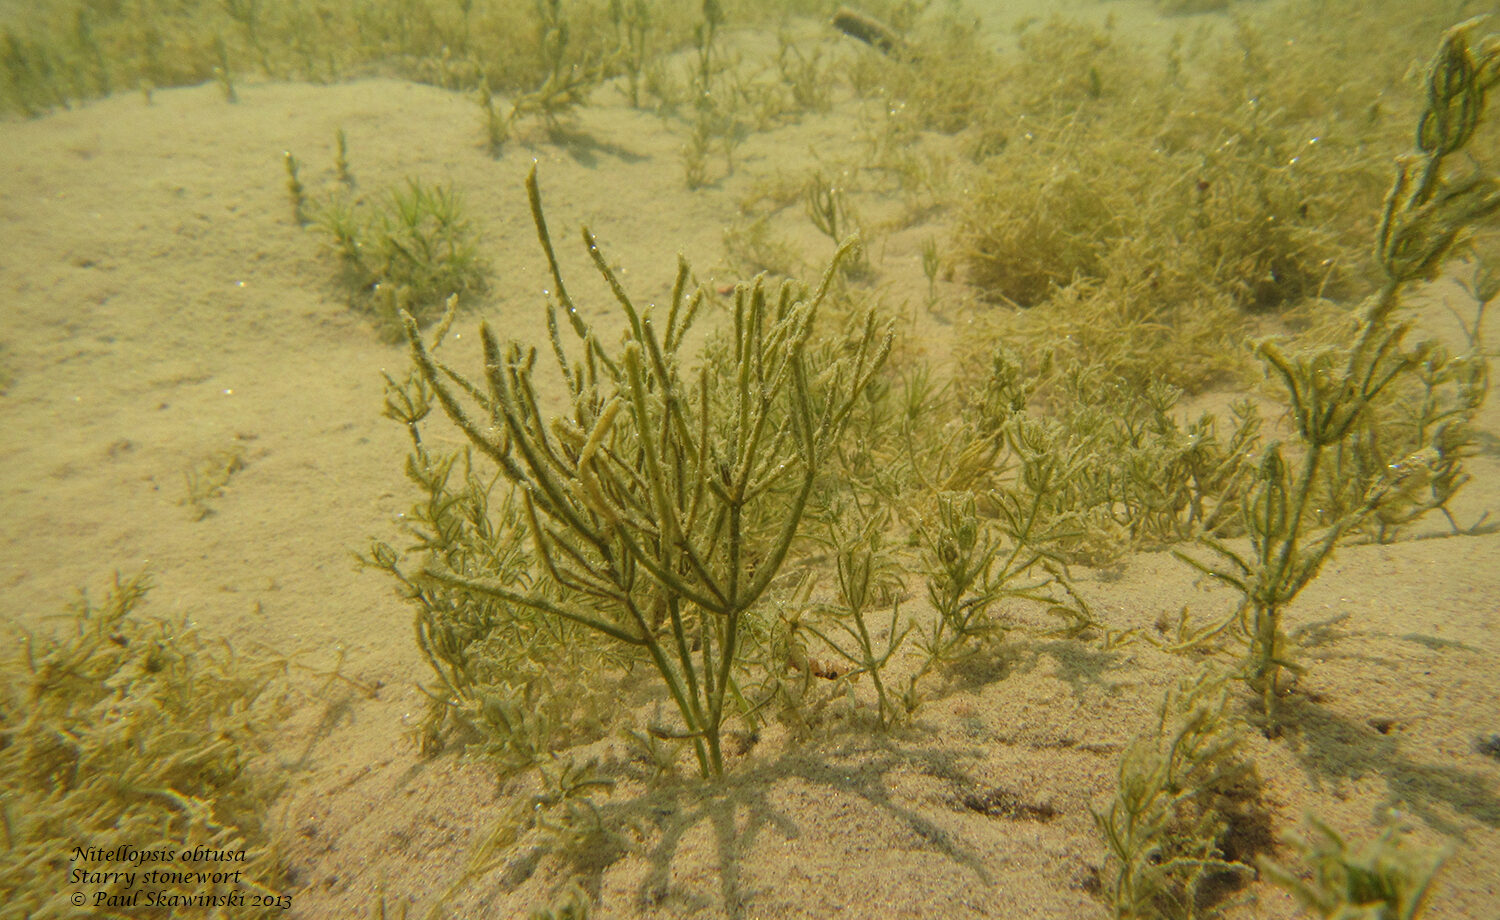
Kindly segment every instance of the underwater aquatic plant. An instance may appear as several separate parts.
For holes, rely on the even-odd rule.
[[[554,619],[527,607],[439,585],[419,583],[407,559],[411,554],[440,560],[449,570],[522,588],[532,579],[533,567],[519,499],[474,459],[471,449],[446,453],[434,451],[422,437],[422,427],[434,407],[434,394],[419,373],[413,371],[402,381],[387,376],[385,415],[407,428],[412,444],[405,471],[420,495],[403,521],[412,544],[402,550],[378,540],[359,559],[365,565],[389,573],[415,609],[414,630],[419,650],[433,671],[435,682],[423,688],[430,700],[427,715],[416,731],[422,752],[432,754],[456,739],[472,753],[482,754],[503,773],[518,771],[600,728],[607,707],[598,704],[605,680],[620,662],[603,639],[577,624]]]
[[[293,206],[293,216],[299,226],[305,226],[308,221],[306,212],[307,202],[305,191],[305,187],[300,178],[300,163],[290,151],[285,151],[282,156],[287,176],[287,190]]]
[[[1490,91],[1500,80],[1500,38],[1485,38],[1476,54],[1469,39],[1480,20],[1475,19],[1449,29],[1427,71],[1427,105],[1418,123],[1416,152],[1400,158],[1377,233],[1377,257],[1387,280],[1365,305],[1354,345],[1293,352],[1275,342],[1263,342],[1258,352],[1287,391],[1298,439],[1294,455],[1277,442],[1266,447],[1243,505],[1243,519],[1251,544],[1250,554],[1241,554],[1219,541],[1204,539],[1221,561],[1211,565],[1179,552],[1180,558],[1240,591],[1244,598],[1237,615],[1249,645],[1245,677],[1262,698],[1269,729],[1275,732],[1275,705],[1282,670],[1297,670],[1280,623],[1286,607],[1317,575],[1343,537],[1398,505],[1405,519],[1444,505],[1460,485],[1461,446],[1442,436],[1458,429],[1434,426],[1425,431],[1427,442],[1366,480],[1361,497],[1334,520],[1320,520],[1315,504],[1320,473],[1344,451],[1361,448],[1360,435],[1386,395],[1419,377],[1435,356],[1432,343],[1404,347],[1409,325],[1396,319],[1406,288],[1435,274],[1466,230],[1500,212],[1500,183],[1479,165],[1466,165],[1456,157],[1474,137]],[[1450,425],[1477,411],[1482,396],[1470,400]]]
[[[882,541],[882,531],[890,525],[886,516],[835,512],[827,542],[834,555],[838,602],[820,606],[821,617],[799,624],[810,634],[817,637],[828,650],[848,663],[829,666],[807,656],[805,646],[796,665],[806,679],[817,674],[850,688],[867,675],[876,693],[879,725],[887,726],[898,716],[897,695],[883,672],[901,647],[914,626],[909,619],[902,621],[897,603],[891,602],[891,618],[884,643],[877,643],[870,619],[872,609],[887,602],[899,583],[900,567]]]
[[[1271,882],[1293,894],[1302,906],[1329,920],[1370,917],[1382,920],[1413,920],[1421,913],[1433,881],[1442,864],[1445,854],[1416,851],[1406,846],[1401,833],[1393,823],[1379,837],[1360,848],[1352,849],[1346,840],[1326,824],[1309,815],[1307,836],[1292,841],[1312,870],[1312,880],[1304,880],[1271,860],[1261,859],[1260,869]]]
[[[196,847],[238,852],[233,866],[241,894],[253,894],[237,916],[277,916],[286,906],[277,892],[285,869],[275,849],[269,811],[283,785],[270,765],[268,745],[288,662],[209,639],[185,621],[145,618],[136,611],[151,587],[148,576],[116,577],[108,594],[98,603],[82,597],[57,633],[14,635],[0,668],[0,817],[5,845],[0,848],[0,898],[7,916],[54,917],[79,915],[59,860],[86,846],[99,856],[76,860],[76,867],[101,872],[97,895],[129,899],[129,870],[165,872],[157,890],[163,895],[227,894],[233,887],[201,884],[192,874],[178,882],[165,874],[190,867],[175,856]]]
[[[547,307],[552,349],[572,402],[566,415],[544,415],[533,383],[537,350],[500,342],[488,325],[481,326],[486,368],[482,385],[438,362],[410,316],[405,323],[416,368],[446,414],[520,492],[538,566],[558,591],[547,592],[456,572],[434,558],[420,580],[500,600],[581,625],[649,657],[683,723],[655,731],[691,740],[703,776],[722,774],[721,726],[734,699],[742,619],[771,584],[797,535],[813,488],[860,395],[889,353],[890,335],[880,329],[872,312],[839,359],[816,368],[808,358],[809,341],[837,265],[853,244],[841,247],[814,293],[789,280],[770,292],[762,279],[736,288],[732,329],[723,349],[686,379],[678,353],[705,295],[690,292],[688,267],[680,264],[665,322],[637,309],[586,229],[584,243],[629,323],[625,344],[612,354],[575,309],[557,265],[534,170],[526,182],[534,221],[553,276],[557,299],[582,346],[582,358],[570,362],[559,333],[555,306]]]
[[[534,115],[541,117],[549,131],[556,132],[563,116],[585,101],[592,90],[605,76],[610,64],[609,55],[601,49],[581,48],[573,41],[574,31],[558,0],[537,0],[535,7],[539,19],[537,48],[541,80],[536,85],[515,95],[508,112],[502,116],[494,104],[489,75],[480,75],[478,99],[485,117],[486,145],[492,156],[498,156],[516,121],[523,116]]]
[[[449,298],[467,299],[487,289],[490,268],[479,252],[477,227],[468,214],[461,194],[450,185],[433,185],[411,178],[368,203],[355,201],[345,183],[321,200],[313,200],[316,227],[328,236],[340,262],[352,306],[375,313],[384,334],[396,340],[402,336],[400,312],[410,313],[424,325],[439,315]],[[287,155],[289,183],[295,182],[295,159]],[[294,208],[302,187],[298,181],[294,193]]]
[[[1209,668],[1179,680],[1166,694],[1158,710],[1155,731],[1134,741],[1120,764],[1118,790],[1107,811],[1093,814],[1106,843],[1115,873],[1105,888],[1116,918],[1196,918],[1210,886],[1220,879],[1249,876],[1251,867],[1226,851],[1237,799],[1246,787],[1255,785],[1255,773],[1240,751],[1241,740],[1227,709],[1226,675]]]

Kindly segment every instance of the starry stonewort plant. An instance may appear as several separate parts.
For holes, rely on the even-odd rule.
[[[1446,426],[1431,426],[1420,449],[1374,473],[1359,498],[1331,520],[1316,500],[1321,476],[1342,454],[1360,449],[1382,398],[1417,380],[1438,357],[1433,343],[1403,346],[1410,325],[1397,319],[1403,293],[1412,283],[1434,277],[1469,229],[1500,212],[1500,184],[1476,158],[1458,156],[1476,135],[1489,93],[1500,80],[1500,35],[1470,42],[1479,18],[1450,28],[1427,72],[1427,102],[1418,124],[1415,150],[1399,159],[1377,232],[1376,256],[1386,280],[1367,303],[1352,347],[1293,352],[1274,342],[1260,344],[1259,353],[1286,390],[1297,435],[1297,446],[1286,449],[1277,441],[1266,447],[1241,510],[1252,548],[1244,555],[1213,539],[1203,540],[1221,559],[1214,565],[1180,554],[1188,563],[1238,589],[1244,597],[1236,616],[1250,645],[1244,675],[1263,701],[1269,732],[1276,733],[1275,704],[1282,669],[1296,671],[1280,621],[1285,608],[1317,574],[1342,538],[1400,505],[1405,520],[1444,505],[1466,478],[1458,471],[1463,439],[1451,436],[1478,408],[1485,389],[1479,386]]]
[[[676,707],[681,725],[652,727],[653,734],[690,740],[703,777],[723,774],[720,729],[735,701],[742,618],[767,590],[797,538],[819,471],[839,440],[855,402],[888,356],[891,337],[871,312],[832,362],[814,366],[809,351],[818,312],[853,241],[842,244],[815,292],[788,280],[772,290],[762,279],[737,286],[727,344],[690,372],[683,369],[679,352],[706,294],[690,290],[688,266],[680,262],[666,319],[636,308],[586,228],[584,244],[629,322],[621,348],[608,350],[575,307],[557,265],[534,170],[527,181],[533,219],[552,274],[556,303],[547,305],[551,346],[569,395],[568,411],[554,416],[543,412],[534,382],[537,349],[501,343],[487,323],[481,327],[485,369],[483,382],[471,381],[436,359],[411,318],[406,323],[414,364],[449,418],[516,489],[524,505],[524,519],[545,584],[529,587],[460,573],[430,559],[422,580],[519,605],[590,628],[648,657]],[[559,331],[559,305],[582,346],[582,359],[570,362]]]

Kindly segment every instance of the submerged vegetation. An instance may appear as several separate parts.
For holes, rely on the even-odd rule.
[[[316,226],[327,235],[341,265],[343,286],[348,290],[352,305],[373,312],[387,335],[398,332],[401,312],[415,316],[424,325],[438,316],[450,298],[467,302],[486,288],[489,269],[479,253],[478,236],[459,194],[451,185],[431,185],[414,178],[374,199],[353,199],[343,187],[336,189],[318,209]]]
[[[1347,841],[1330,827],[1314,818],[1308,820],[1308,836],[1291,838],[1302,857],[1313,868],[1310,881],[1274,863],[1262,861],[1261,868],[1271,882],[1293,893],[1302,908],[1324,918],[1368,915],[1396,918],[1414,918],[1420,916],[1443,858],[1443,853],[1425,852],[1409,844],[1397,826],[1387,826],[1377,838],[1359,849],[1352,849]]]
[[[1246,862],[1254,849],[1267,847],[1269,840],[1257,839],[1256,825],[1264,821],[1250,810],[1258,793],[1258,780],[1241,750],[1237,726],[1229,714],[1225,676],[1209,669],[1183,679],[1164,696],[1154,731],[1136,740],[1121,759],[1117,792],[1107,811],[1094,815],[1108,846],[1115,875],[1105,888],[1116,918],[1188,918],[1203,915],[1235,881],[1242,881],[1254,871]]]
[[[435,357],[448,325],[428,341],[408,322],[415,371],[389,391],[388,412],[412,431],[410,473],[436,510],[507,487],[493,530],[439,527],[429,509],[417,559],[378,543],[367,559],[395,574],[418,609],[419,637],[440,621],[457,645],[422,644],[441,681],[427,738],[440,744],[447,710],[511,713],[464,723],[525,757],[500,760],[509,770],[563,756],[559,741],[515,743],[526,710],[550,712],[560,689],[514,659],[483,679],[463,650],[517,628],[575,632],[579,648],[601,648],[574,686],[597,687],[601,674],[647,662],[677,714],[634,731],[631,714],[588,705],[591,736],[620,725],[661,773],[672,771],[681,744],[706,778],[724,773],[726,724],[743,720],[751,737],[771,717],[801,732],[838,717],[828,703],[847,698],[852,716],[887,731],[911,719],[941,686],[1017,629],[1016,604],[1030,605],[1060,620],[1050,635],[1117,648],[1141,634],[1104,627],[1070,580],[1069,564],[1106,562],[1133,547],[1204,545],[1224,563],[1179,556],[1243,593],[1244,603],[1224,623],[1196,626],[1183,616],[1169,650],[1212,654],[1229,665],[1182,681],[1163,701],[1156,730],[1126,752],[1114,802],[1096,816],[1109,850],[1107,897],[1117,917],[1207,916],[1256,874],[1255,860],[1273,846],[1252,765],[1243,755],[1231,677],[1252,687],[1266,734],[1281,730],[1282,672],[1296,669],[1280,615],[1339,545],[1352,538],[1388,540],[1457,493],[1488,383],[1476,319],[1466,353],[1404,341],[1409,327],[1397,318],[1402,292],[1435,271],[1498,206],[1484,156],[1459,160],[1479,129],[1498,54],[1471,22],[1450,31],[1428,73],[1417,144],[1381,208],[1378,161],[1363,149],[1398,137],[1389,118],[1313,111],[1277,75],[1294,62],[1242,22],[1228,45],[1239,67],[1216,69],[1200,92],[1215,104],[1185,114],[1170,103],[1186,81],[1179,44],[1148,91],[1122,95],[1136,62],[1105,34],[1052,22],[1027,31],[1008,71],[1019,89],[998,101],[961,77],[992,58],[973,32],[951,20],[898,55],[873,49],[851,65],[858,92],[883,97],[891,115],[873,151],[900,187],[925,183],[912,160],[880,160],[923,132],[955,132],[979,110],[986,121],[966,142],[978,191],[958,207],[956,264],[979,296],[1029,309],[1024,322],[1045,333],[994,346],[982,370],[941,388],[919,364],[889,373],[862,287],[880,268],[840,247],[815,294],[759,280],[736,289],[727,339],[713,341],[686,383],[677,347],[708,296],[681,266],[664,321],[637,309],[585,230],[585,244],[628,321],[623,349],[606,349],[582,318],[559,272],[534,182],[531,205],[556,292],[546,317],[569,408],[549,415],[533,381],[537,352],[483,333],[486,377],[474,381]],[[767,228],[800,200],[812,227],[835,242],[858,221],[854,199],[871,188],[851,163],[837,186],[821,171],[754,195],[749,225],[725,238],[735,260],[796,271],[799,260]],[[1352,344],[1249,342],[1251,318],[1363,293],[1378,272],[1384,279],[1362,306]],[[1181,414],[1182,396],[1244,373],[1255,354],[1284,388],[1296,441],[1265,422],[1268,391],[1237,403],[1228,416]],[[734,84],[731,69],[714,65],[717,20],[707,6],[691,78],[699,90],[688,186],[703,185],[705,138],[739,128],[710,129],[705,86]],[[438,405],[471,443],[462,455],[428,456],[421,424]],[[536,825],[514,816],[497,825],[490,860]],[[1485,255],[1473,255],[1478,315],[1495,295]],[[586,806],[564,824],[571,834],[615,834]],[[901,612],[911,578],[923,580],[931,618]],[[812,336],[815,313],[848,317],[841,337]],[[932,243],[921,254],[931,304],[942,260]],[[559,314],[578,336],[581,358],[564,349]],[[460,463],[469,486],[450,491],[442,483]],[[481,457],[499,476],[474,475]]]
[[[288,192],[298,226],[311,224],[324,235],[339,265],[339,285],[354,308],[374,315],[382,336],[394,340],[402,335],[402,314],[412,315],[422,326],[433,321],[451,301],[466,305],[489,286],[490,268],[480,253],[479,234],[458,191],[449,184],[437,185],[413,178],[374,195],[357,194],[349,166],[344,131],[336,133],[335,184],[311,196],[301,178],[301,163],[290,151],[284,154]]]
[[[1500,181],[1478,164],[1457,159],[1473,139],[1491,89],[1500,83],[1500,48],[1491,39],[1476,54],[1471,47],[1476,20],[1450,29],[1427,72],[1427,103],[1418,120],[1415,153],[1401,159],[1377,232],[1377,258],[1387,280],[1365,304],[1352,347],[1328,346],[1294,351],[1271,340],[1260,344],[1259,353],[1285,389],[1299,443],[1290,462],[1276,441],[1264,449],[1242,511],[1252,551],[1245,555],[1220,542],[1208,541],[1223,564],[1205,564],[1184,556],[1210,575],[1234,586],[1243,596],[1239,626],[1250,642],[1248,681],[1261,696],[1269,727],[1275,731],[1275,706],[1282,669],[1296,669],[1280,620],[1284,611],[1347,535],[1378,520],[1380,531],[1445,507],[1467,478],[1461,467],[1474,439],[1469,426],[1488,393],[1485,360],[1477,348],[1466,356],[1452,356],[1431,341],[1406,346],[1410,325],[1398,318],[1403,294],[1412,283],[1435,276],[1463,234],[1500,211]]]
[[[582,626],[647,655],[678,710],[682,724],[652,731],[690,740],[703,775],[722,774],[721,727],[733,699],[744,618],[772,583],[796,538],[814,486],[842,434],[855,401],[885,360],[890,345],[870,313],[845,358],[815,363],[814,355],[827,349],[812,337],[842,250],[813,294],[787,281],[771,292],[759,281],[736,290],[732,337],[692,376],[684,380],[678,352],[705,294],[689,290],[687,265],[680,266],[665,323],[637,309],[585,229],[583,241],[630,323],[624,348],[612,354],[602,346],[569,296],[555,260],[534,171],[528,182],[533,218],[554,277],[559,305],[584,352],[570,362],[559,333],[556,309],[548,307],[553,352],[573,403],[566,415],[544,415],[532,377],[537,350],[500,342],[487,325],[480,328],[486,356],[486,385],[482,388],[436,362],[412,318],[406,326],[422,390],[430,390],[451,420],[521,494],[527,529],[546,585],[521,590],[512,579],[480,579],[428,562],[418,582],[462,591],[479,604],[485,597]],[[466,394],[492,426],[477,424],[459,396]]]
[[[479,219],[455,185],[419,179],[359,192],[340,130],[331,181],[283,154],[292,221],[321,235],[337,261],[341,294],[409,349],[410,366],[385,376],[384,415],[404,429],[412,501],[401,544],[372,540],[359,561],[391,578],[410,607],[428,707],[412,733],[424,756],[458,748],[491,765],[514,794],[446,895],[503,866],[524,839],[542,854],[623,853],[640,819],[599,805],[625,777],[657,783],[690,762],[704,795],[722,795],[765,731],[810,745],[840,729],[904,739],[957,688],[996,680],[1019,645],[1042,641],[1110,663],[1133,642],[1193,658],[1120,759],[1094,820],[1102,840],[1095,893],[1117,917],[1212,917],[1259,874],[1323,916],[1417,916],[1438,866],[1386,834],[1361,851],[1315,819],[1303,851],[1312,879],[1278,868],[1251,747],[1299,730],[1291,697],[1306,666],[1285,618],[1331,557],[1352,540],[1394,542],[1441,514],[1454,535],[1490,530],[1456,512],[1490,379],[1481,321],[1500,293],[1493,92],[1500,83],[1500,41],[1474,19],[1447,29],[1414,94],[1398,81],[1438,35],[1437,11],[1341,0],[1280,8],[1281,22],[1246,13],[1146,54],[1113,30],[1059,19],[1019,23],[1007,52],[955,3],[871,1],[848,40],[808,36],[784,4],[609,0],[359,4],[318,9],[282,1],[145,4],[134,10],[100,2],[7,28],[0,52],[0,100],[28,118],[102,94],[215,80],[228,102],[249,98],[254,77],[325,81],[378,72],[431,82],[479,104],[473,146],[504,162],[518,144],[571,143],[596,93],[660,116],[692,197],[749,186],[723,244],[736,284],[706,283],[681,259],[662,304],[648,307],[587,228],[581,239],[617,323],[577,300],[559,262],[534,166],[525,188],[545,270],[545,343],[516,341],[482,320],[477,354],[460,354],[455,327],[495,284]],[[68,821],[110,840],[150,825],[188,843],[244,847],[268,890],[281,883],[263,812],[276,793],[256,747],[275,666],[222,653],[183,623],[142,624],[129,616],[146,589],[139,579],[76,611],[70,638],[27,638],[2,696],[6,836],[22,904],[50,889],[39,868]],[[1230,586],[1234,606],[1206,622],[1108,623],[1074,580],[1074,567],[1103,566],[1141,549],[1172,549],[1182,575]],[[859,137],[771,177],[744,151],[752,137],[844,105],[862,115]],[[1473,313],[1459,317],[1466,343],[1421,342],[1403,302],[1461,261]],[[914,324],[965,317],[958,368],[930,368],[903,335],[903,309]],[[224,450],[188,470],[186,504],[203,520],[244,458]],[[586,916],[600,889],[567,877],[540,916]],[[774,56],[734,32],[746,23],[777,26]],[[1379,56],[1353,34],[1376,20],[1393,41]],[[1163,14],[1218,12],[1226,3],[1160,0]]]
[[[102,602],[80,599],[57,634],[16,634],[0,673],[0,805],[5,844],[0,850],[0,895],[10,916],[76,917],[75,891],[89,890],[93,916],[125,916],[102,908],[126,906],[131,895],[134,880],[156,872],[160,883],[134,886],[153,890],[161,904],[194,904],[207,917],[271,917],[283,913],[284,867],[277,848],[270,809],[284,783],[268,752],[271,728],[280,710],[285,661],[245,654],[205,636],[183,620],[146,619],[136,612],[150,586],[146,576],[118,577]],[[99,873],[100,882],[80,888],[68,884],[74,870]],[[239,896],[238,905],[165,899]],[[196,872],[229,874],[205,885]]]

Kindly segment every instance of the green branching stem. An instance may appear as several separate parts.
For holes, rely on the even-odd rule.
[[[1207,543],[1233,567],[1227,569],[1188,560],[1202,571],[1238,588],[1245,596],[1239,612],[1251,645],[1246,674],[1252,686],[1262,694],[1272,729],[1279,670],[1292,666],[1282,651],[1281,612],[1316,575],[1341,539],[1381,510],[1398,481],[1389,474],[1371,484],[1363,498],[1315,536],[1309,531],[1317,516],[1311,507],[1328,450],[1340,451],[1390,386],[1418,371],[1429,353],[1425,348],[1403,349],[1407,325],[1393,321],[1407,285],[1434,275],[1467,228],[1500,212],[1500,185],[1480,167],[1463,176],[1446,164],[1471,141],[1485,106],[1486,94],[1500,79],[1500,43],[1488,39],[1477,58],[1470,49],[1469,34],[1481,20],[1473,19],[1449,30],[1428,70],[1428,104],[1417,128],[1416,151],[1398,161],[1397,174],[1386,199],[1376,239],[1376,253],[1387,280],[1367,303],[1356,342],[1341,360],[1328,350],[1308,355],[1286,355],[1272,342],[1258,349],[1287,391],[1302,447],[1291,478],[1277,443],[1267,448],[1243,513],[1254,552],[1249,561],[1214,542]]]
[[[890,337],[870,316],[845,356],[814,376],[807,365],[813,322],[839,262],[857,243],[843,244],[813,297],[789,281],[770,296],[762,279],[738,288],[729,360],[707,361],[692,384],[683,381],[678,354],[703,295],[689,292],[690,271],[680,260],[663,336],[649,313],[637,309],[586,228],[582,241],[628,323],[624,348],[611,355],[583,320],[565,286],[552,248],[534,170],[527,182],[534,222],[555,286],[555,296],[585,351],[585,363],[571,367],[550,306],[548,336],[574,405],[566,417],[546,419],[532,379],[536,350],[503,344],[482,324],[485,390],[433,359],[412,320],[406,324],[414,366],[444,412],[519,491],[543,582],[528,591],[429,562],[424,577],[439,585],[543,612],[646,652],[677,708],[684,727],[652,730],[692,741],[702,775],[717,776],[725,769],[719,736],[734,690],[743,617],[768,589],[795,541],[823,460],[832,452],[858,399],[889,353]],[[490,425],[478,423],[465,401],[477,403]]]

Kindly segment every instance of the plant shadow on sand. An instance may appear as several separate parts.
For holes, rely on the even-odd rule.
[[[808,833],[789,808],[776,801],[796,785],[816,797],[853,802],[838,809],[870,807],[896,823],[910,842],[905,848],[925,849],[952,863],[978,885],[993,884],[981,854],[892,791],[890,776],[896,770],[934,777],[953,788],[980,791],[956,797],[956,806],[983,811],[965,802],[982,800],[984,783],[961,766],[984,754],[980,749],[930,749],[908,743],[910,731],[875,737],[851,728],[827,739],[822,750],[793,749],[768,760],[745,762],[715,785],[689,780],[663,782],[631,800],[603,803],[597,807],[602,825],[615,844],[564,854],[585,890],[598,899],[605,872],[628,852],[618,837],[628,832],[648,841],[637,849],[650,868],[633,886],[632,897],[642,910],[663,909],[671,902],[692,901],[697,910],[721,907],[726,917],[741,918],[754,898],[767,893],[759,886],[749,888],[741,867],[746,857],[768,831],[792,842]],[[706,904],[701,891],[686,891],[674,883],[680,853],[693,845],[687,840],[704,823],[711,831],[712,870],[717,877],[719,905]],[[499,882],[507,888],[531,876],[547,853],[538,847],[512,865]],[[1023,820],[1050,820],[1050,808],[1022,804],[992,813]]]
[[[1500,827],[1500,797],[1494,792],[1492,779],[1480,771],[1417,761],[1405,753],[1400,739],[1339,713],[1323,703],[1301,695],[1288,700],[1289,722],[1284,738],[1310,780],[1319,788],[1326,783],[1355,782],[1378,777],[1386,781],[1388,805],[1407,809],[1432,828],[1459,839],[1466,839],[1465,825],[1454,816],[1463,816],[1491,828]]]
[[[965,814],[1014,823],[1047,823],[1066,816],[1073,806],[1056,801],[1051,793],[1016,782],[999,788],[985,765],[1001,747],[1067,749],[1060,755],[1092,761],[1113,754],[1118,744],[1074,742],[1063,727],[1061,737],[1031,738],[1032,727],[1017,725],[1000,738],[1001,725],[982,733],[990,741],[951,745],[952,734],[924,721],[872,732],[868,712],[816,719],[817,743],[800,742],[739,757],[717,782],[681,776],[652,779],[653,765],[640,752],[608,759],[599,772],[632,788],[595,802],[590,829],[562,838],[521,840],[485,886],[493,898],[548,877],[571,877],[595,903],[619,898],[622,881],[641,912],[692,910],[734,918],[748,917],[766,898],[783,896],[763,874],[766,840],[796,848],[800,841],[820,852],[829,836],[854,851],[887,848],[945,865],[977,891],[995,886],[992,851],[954,826]],[[1068,698],[1078,702],[1114,690],[1106,678],[1121,656],[1062,640],[1016,640],[979,649],[955,670],[930,702],[931,707],[1004,678],[1031,678],[1060,684]],[[547,863],[561,863],[559,875],[548,870]]]
[[[638,164],[649,160],[650,156],[631,149],[623,145],[599,138],[588,131],[566,126],[556,126],[547,133],[548,142],[564,152],[578,164],[587,168],[599,168],[601,157],[607,157],[625,164]]]

